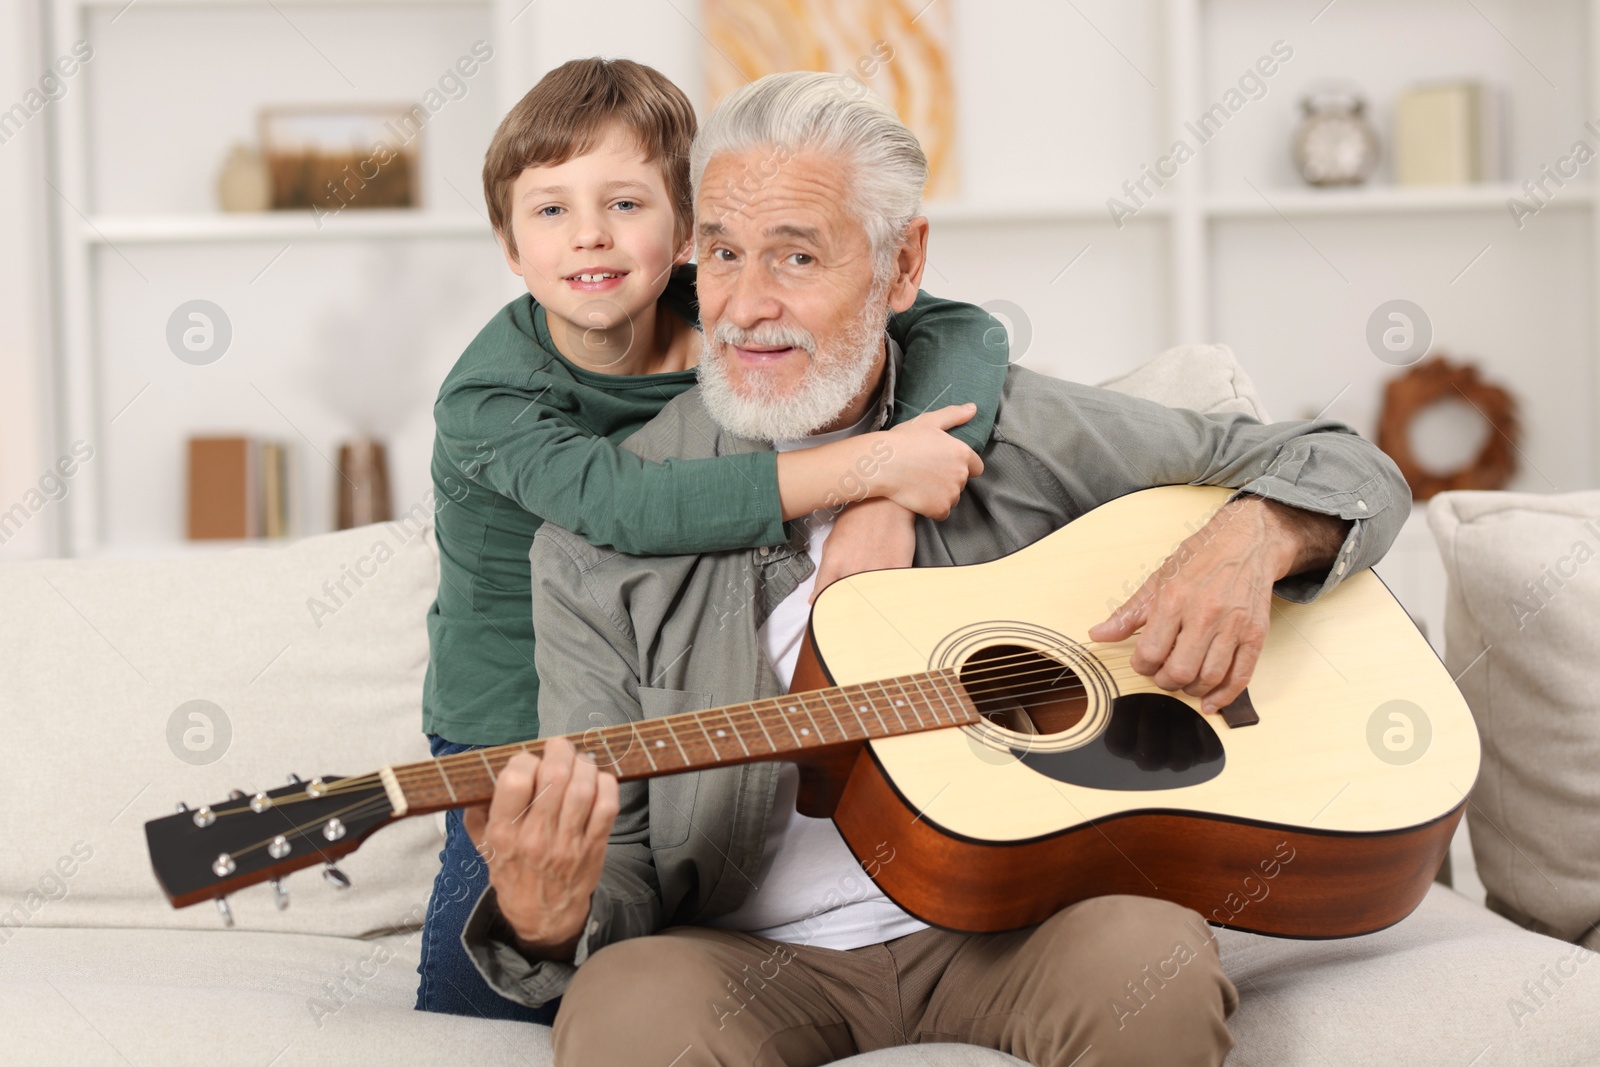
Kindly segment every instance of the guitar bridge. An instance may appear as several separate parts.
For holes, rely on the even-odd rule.
[[[1245,688],[1233,702],[1219,711],[1229,728],[1238,728],[1258,724],[1260,720],[1251,700],[1248,688]]]

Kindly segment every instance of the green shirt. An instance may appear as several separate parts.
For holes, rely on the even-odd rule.
[[[583,369],[561,356],[549,336],[544,309],[524,294],[505,306],[475,338],[446,377],[434,407],[436,434],[432,465],[441,586],[427,618],[430,658],[423,696],[423,731],[458,743],[498,745],[538,736],[538,680],[535,672],[529,553],[535,532],[546,519],[598,544],[633,555],[711,552],[786,542],[777,485],[776,452],[760,451],[725,457],[649,461],[616,446],[653,418],[666,403],[696,383],[695,370],[635,376],[606,375]],[[920,295],[911,309],[890,319],[889,332],[908,353],[895,412],[899,422],[934,407],[974,401],[978,414],[952,433],[981,452],[993,426],[1008,363],[1004,329],[981,308]],[[662,296],[663,305],[692,322],[697,318],[693,268],[679,268]]]

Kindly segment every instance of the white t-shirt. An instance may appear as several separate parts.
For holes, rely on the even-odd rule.
[[[830,819],[810,818],[795,811],[800,773],[794,763],[780,763],[777,792],[756,885],[738,910],[709,921],[706,925],[743,931],[783,942],[844,950],[881,943],[928,927],[890,901],[867,875]],[[810,612],[809,600],[816,578],[816,569],[773,610],[758,632],[766,657],[786,689],[791,682]],[[872,411],[853,427],[792,441],[774,442],[778,452],[821,445],[867,431]],[[811,522],[808,552],[815,568],[820,565],[824,543],[833,525]]]

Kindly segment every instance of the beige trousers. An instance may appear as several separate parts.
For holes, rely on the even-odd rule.
[[[1136,896],[1105,896],[1070,906],[1039,925],[1001,934],[960,934],[933,927],[878,945],[843,951],[789,944],[722,929],[685,925],[602,947],[578,969],[563,999],[553,1033],[556,1067],[797,1067],[821,1064],[878,1048],[926,1042],[963,1042],[1002,1050],[1040,1067],[1219,1065],[1234,1044],[1224,1022],[1237,1006],[1237,992],[1220,967],[1214,937],[1197,912],[1166,902]]]

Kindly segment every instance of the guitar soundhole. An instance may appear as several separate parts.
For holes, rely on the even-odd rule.
[[[1002,728],[1026,735],[1054,735],[1072,729],[1083,719],[1089,705],[1085,686],[1075,671],[1033,649],[1013,644],[996,644],[978,650],[967,658],[960,671],[961,682],[985,719]]]

